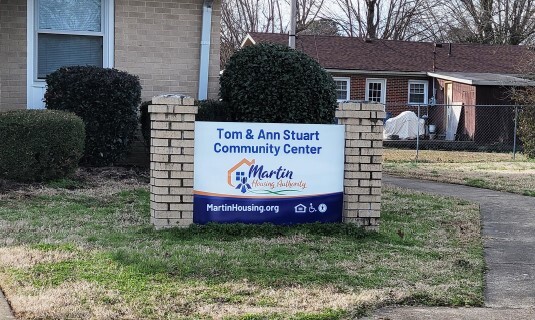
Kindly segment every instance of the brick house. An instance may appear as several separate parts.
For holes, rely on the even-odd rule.
[[[218,93],[220,25],[220,0],[76,0],[0,0],[0,111],[29,108],[44,108],[43,99],[46,75],[63,65],[94,65],[117,68],[139,76],[143,88],[142,95],[144,100],[168,92],[180,92],[196,98],[215,97]]]
[[[337,86],[338,101],[351,100],[363,100],[380,102],[386,105],[386,111],[395,116],[406,110],[417,111],[418,105],[422,106],[421,110],[437,128],[437,132],[445,135],[449,126],[448,122],[455,106],[462,106],[461,122],[455,135],[467,140],[500,140],[509,139],[498,132],[483,132],[490,127],[502,128],[512,125],[509,115],[511,108],[487,107],[476,107],[476,105],[509,105],[514,103],[507,97],[511,86],[535,85],[535,83],[518,77],[522,63],[534,55],[534,51],[525,46],[487,45],[475,44],[437,44],[433,43],[354,38],[331,36],[299,35],[296,40],[296,49],[304,52],[320,63],[333,77]],[[241,46],[259,43],[268,43],[288,44],[288,36],[283,34],[249,33]]]

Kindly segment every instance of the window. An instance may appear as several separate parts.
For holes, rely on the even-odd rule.
[[[385,104],[386,102],[386,79],[366,79],[366,87],[365,100],[377,102]]]
[[[428,88],[428,82],[423,80],[409,80],[408,89],[408,104],[427,104]]]
[[[337,102],[350,100],[350,78],[336,78],[336,77],[332,79],[334,79],[336,86],[336,91],[337,101],[339,101]]]
[[[36,22],[36,42],[36,67],[35,74],[37,79],[43,79],[52,72],[63,66],[84,65],[104,66],[105,27],[104,22],[104,0],[36,0],[35,12]]]
[[[63,66],[82,65],[91,65],[109,68],[114,67],[114,0],[27,0],[27,91],[27,108],[45,108],[43,98],[46,88],[46,84],[44,80],[48,74]]]

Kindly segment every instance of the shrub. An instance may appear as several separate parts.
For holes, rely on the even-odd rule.
[[[202,100],[197,102],[199,107],[197,117],[196,115],[196,120],[201,121],[214,121],[225,122],[232,121],[232,116],[227,104],[221,101],[217,100]]]
[[[85,124],[86,131],[85,152],[82,163],[89,165],[99,166],[110,165],[117,161],[125,154],[137,128],[138,121],[137,116],[137,109],[140,103],[141,87],[138,77],[118,70],[89,66],[62,67],[47,77],[47,90],[45,94],[45,101],[47,108],[51,109],[71,111],[82,118]]]
[[[220,80],[220,94],[223,102],[228,103],[231,115],[234,121],[256,122],[299,123],[333,123],[336,104],[335,84],[333,80],[318,63],[304,53],[283,46],[270,44],[260,44],[243,48],[231,57]]]
[[[148,112],[148,107],[153,102],[149,101],[145,101],[140,104],[139,120],[140,122],[142,135],[146,146],[150,146],[150,138],[151,132],[150,115]]]
[[[518,134],[522,142],[524,153],[528,158],[535,159],[535,87],[526,87],[511,88],[510,95],[515,102],[524,106],[519,109],[518,126]],[[527,71],[535,71],[535,70],[531,70],[531,66]]]
[[[85,134],[83,121],[74,114],[60,111],[42,110],[21,110],[0,113],[0,177],[20,181],[43,181],[61,178],[68,176],[74,172],[83,153]]]
[[[535,105],[531,105],[527,106],[524,106],[520,114],[519,118],[519,122],[518,133],[522,141],[523,145],[524,154],[529,158],[535,159]]]
[[[217,100],[203,100],[195,102],[199,108],[196,116],[196,120],[201,121],[219,121],[223,122],[232,121],[226,104]],[[148,112],[148,106],[151,105],[151,101],[143,101],[140,106],[140,115],[139,120],[141,125],[141,129],[144,140],[147,146],[151,145],[150,144],[150,115]]]

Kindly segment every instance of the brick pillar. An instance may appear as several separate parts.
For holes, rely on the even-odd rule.
[[[193,223],[193,184],[194,172],[193,168],[194,150],[194,136],[195,116],[198,109],[194,104],[194,98],[179,95],[162,95],[153,98],[149,110],[151,121],[151,138],[150,163],[151,175],[150,188],[151,196],[150,200],[151,222],[157,229],[179,226],[187,226]]]
[[[344,200],[343,221],[349,223],[355,223],[369,229],[374,230],[378,229],[380,217],[381,197],[382,162],[383,148],[382,144],[383,136],[383,121],[385,114],[383,104],[364,102],[344,102],[339,104],[336,114],[339,124],[345,125],[345,153],[344,186]]]

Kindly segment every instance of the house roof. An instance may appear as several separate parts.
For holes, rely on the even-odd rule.
[[[472,73],[450,72],[428,72],[427,74],[431,77],[463,83],[471,85],[478,85],[501,86],[535,86],[535,81],[523,78],[520,78],[514,75],[503,74],[487,73]]]
[[[334,72],[339,71],[355,71],[415,73],[440,72],[519,74],[521,65],[530,55],[534,56],[535,52],[526,46],[469,44],[443,44],[436,47],[434,43],[426,42],[419,42],[355,38],[334,36],[299,35],[296,40],[296,49],[304,52],[318,61],[324,68]],[[288,38],[287,34],[250,33],[244,41],[243,45],[250,43],[269,43],[288,44]]]

